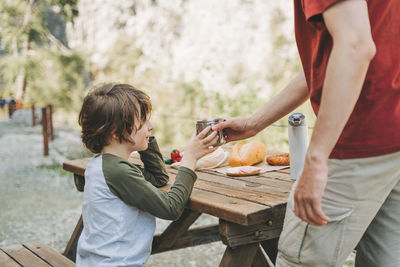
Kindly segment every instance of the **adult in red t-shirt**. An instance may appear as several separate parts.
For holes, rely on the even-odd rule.
[[[287,208],[283,230],[279,242],[277,266],[341,266],[351,251],[357,246],[356,266],[400,266],[400,0],[294,0],[296,41],[304,71],[299,74],[274,98],[252,115],[247,117],[231,118],[213,127],[214,131],[225,129],[227,141],[239,140],[253,136],[309,99],[317,116],[316,122],[308,149],[302,174],[292,189]]]

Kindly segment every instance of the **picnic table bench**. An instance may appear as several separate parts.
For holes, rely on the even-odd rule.
[[[287,169],[278,171],[268,172],[255,176],[231,177],[209,170],[196,171],[198,178],[194,186],[190,199],[183,214],[177,221],[173,221],[162,233],[154,236],[152,250],[152,254],[219,241],[223,242],[227,247],[219,266],[235,266],[239,267],[252,266],[269,266],[265,252],[274,264],[277,253],[277,243],[281,231],[288,198],[293,182],[290,178],[290,171]],[[73,173],[75,184],[78,190],[84,192],[84,172],[91,158],[84,158],[64,162],[63,169]],[[79,220],[64,252],[68,258],[75,261],[77,241],[83,228],[82,216]],[[208,214],[219,218],[219,223],[215,225],[204,226],[188,229],[202,213]],[[170,177],[170,182],[160,189],[167,192],[173,182],[178,171],[167,165],[167,171]],[[133,153],[128,160],[136,164],[142,164],[138,153]],[[167,156],[169,150],[162,150],[163,156]]]
[[[47,246],[39,241],[34,242],[21,244],[6,248],[0,248],[0,266],[5,267],[30,266],[41,267],[47,267],[51,266],[60,267],[71,267],[75,266],[74,262],[70,260],[53,249]]]

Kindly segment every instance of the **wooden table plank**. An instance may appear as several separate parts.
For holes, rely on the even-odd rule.
[[[23,246],[51,265],[51,266],[74,267],[75,265],[73,262],[50,247],[46,245],[39,241],[34,241],[36,242],[28,243],[24,243]]]
[[[259,176],[230,177],[225,175],[213,172],[213,173],[210,172],[196,171],[199,180],[217,183],[231,187],[246,188],[252,191],[260,192],[265,193],[272,192],[275,196],[275,194],[285,196],[289,194],[292,184],[292,182],[274,180],[273,178],[267,178]],[[173,169],[174,170],[168,170],[169,173],[177,173],[177,170]]]
[[[0,266],[5,267],[19,267],[20,265],[18,264],[4,252],[1,249],[0,251]]]
[[[24,247],[23,248],[21,245],[18,245],[8,248],[2,250],[11,257],[22,266],[46,267],[51,266],[38,257],[29,250]]]
[[[283,170],[278,170],[278,172],[285,174],[289,174],[290,176],[290,169],[281,169]]]
[[[84,176],[84,174],[87,164],[90,162],[91,158],[82,158],[84,159],[80,159],[70,160],[63,163],[63,169],[79,175]]]
[[[222,195],[218,195],[212,192],[205,191],[200,189],[194,188],[188,206],[189,208],[202,213],[206,213],[214,216],[220,218],[243,225],[247,225],[256,224],[265,221],[268,216],[269,216],[270,212],[267,206],[254,203],[232,197]]]
[[[208,171],[201,171],[201,173],[207,173],[213,175],[211,176],[220,177],[224,177],[230,179],[234,179],[244,181],[251,183],[257,183],[263,185],[272,187],[278,189],[284,190],[286,191],[289,187],[289,191],[294,181],[281,179],[279,176],[287,176],[280,173],[277,173],[277,171],[273,171],[253,176],[244,176],[232,177],[210,170],[206,170]]]
[[[267,178],[266,181],[271,181],[271,180],[278,184],[283,186],[289,184],[289,185],[293,184],[294,181],[290,179],[290,174],[282,173],[278,170],[276,171],[266,172],[259,175],[258,177],[260,177],[262,181],[266,178]]]
[[[197,184],[202,182],[200,181],[196,181],[188,205],[188,207],[202,213],[206,213],[222,219],[243,225],[249,225],[256,224],[269,220],[266,216],[271,214],[272,211],[268,210],[272,207],[265,204],[261,204],[224,194],[218,194],[213,191],[201,189]],[[168,185],[161,188],[159,188],[165,191],[169,191],[169,188],[175,180],[176,174],[170,174],[170,180]],[[287,202],[282,200],[281,204],[276,204],[275,206],[280,209],[281,205]]]
[[[291,190],[293,183],[292,181],[284,181],[282,180],[269,177],[261,176],[262,175],[253,177],[255,176],[231,177],[237,180],[239,180],[247,183],[247,187],[254,187],[256,190],[259,189],[256,185],[260,185],[268,191],[276,192],[279,193],[288,194]]]
[[[245,188],[235,187],[231,187],[217,183],[210,182],[198,180],[195,185],[197,189],[201,189],[218,194],[227,196],[259,204],[264,205],[268,207],[273,207],[287,202],[288,197],[276,194],[271,193],[252,190]]]

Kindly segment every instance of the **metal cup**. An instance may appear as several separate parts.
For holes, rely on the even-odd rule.
[[[214,118],[216,119],[204,120],[198,120],[196,123],[196,130],[197,134],[198,134],[204,129],[209,126],[211,126],[219,123],[220,122],[224,121],[224,119],[220,118]],[[225,144],[226,142],[223,130],[217,132],[218,139],[216,145],[217,146],[219,146]],[[211,134],[213,130],[209,130],[211,131],[207,134],[207,136]]]

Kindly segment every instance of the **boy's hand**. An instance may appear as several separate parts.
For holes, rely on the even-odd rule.
[[[196,165],[197,160],[206,154],[214,151],[219,147],[214,147],[217,143],[218,139],[217,132],[213,131],[209,136],[206,136],[211,129],[210,125],[201,131],[198,135],[194,132],[184,152],[183,157],[181,161],[181,166],[183,166],[194,170]]]

